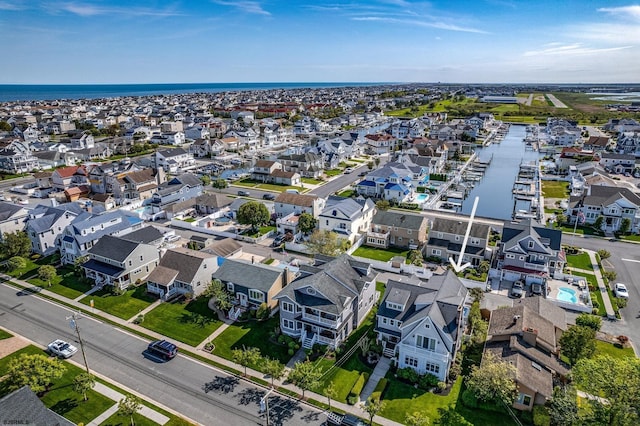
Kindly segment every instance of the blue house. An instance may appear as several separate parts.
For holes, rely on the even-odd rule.
[[[385,199],[390,201],[393,200],[397,202],[412,202],[416,196],[416,188],[427,184],[429,180],[429,173],[426,167],[417,165],[413,163],[408,164],[404,163],[393,162],[387,164],[382,167],[367,174],[365,178],[360,182],[356,186],[358,193],[366,196]]]

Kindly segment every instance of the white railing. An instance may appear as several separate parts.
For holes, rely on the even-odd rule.
[[[333,327],[337,327],[338,322],[336,320],[332,320],[324,318],[318,315],[311,315],[304,312],[303,311],[302,317],[303,319],[312,321],[323,324],[329,325]]]
[[[525,262],[524,267],[528,269],[539,271],[548,271],[548,266],[544,264],[540,264]]]
[[[398,344],[399,352],[412,354],[419,355],[422,359],[433,360],[440,362],[447,362],[450,358],[450,353],[443,354],[425,349],[401,343],[402,344]]]
[[[336,347],[337,343],[336,339],[327,338],[320,335],[317,335],[317,342],[329,345]]]

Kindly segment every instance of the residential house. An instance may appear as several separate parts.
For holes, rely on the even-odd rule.
[[[21,231],[25,229],[25,222],[29,213],[23,206],[5,202],[0,202],[0,241],[3,241],[5,233],[12,233],[17,231]]]
[[[251,179],[261,182],[271,182],[272,180],[271,176],[274,171],[282,169],[282,164],[276,161],[264,160],[258,160],[255,164],[252,172]]]
[[[151,143],[155,143],[157,144],[164,145],[179,146],[185,144],[185,133],[181,131],[174,131],[164,132],[164,131],[159,135],[155,136],[151,138]]]
[[[426,246],[425,251],[427,257],[436,257],[447,263],[451,257],[456,263],[459,258],[469,221],[467,217],[461,216],[460,219],[449,219],[441,217],[434,218],[433,223],[429,232],[429,238]],[[462,259],[464,263],[469,262],[475,267],[485,260],[491,260],[492,253],[488,246],[490,238],[491,227],[476,220],[472,224],[467,243]]]
[[[45,256],[52,254],[58,250],[63,231],[68,225],[80,215],[86,212],[76,203],[67,203],[55,207],[42,205],[39,205],[30,211],[26,221],[25,230],[31,241],[33,252]]]
[[[616,232],[620,229],[623,219],[627,218],[630,222],[630,226],[629,231],[633,233],[640,233],[640,196],[625,187],[590,185],[584,194],[570,197],[568,206],[566,213],[569,222],[575,224],[576,219],[591,225],[595,223],[599,216],[603,217],[601,229],[606,232]],[[580,214],[581,218],[577,219]]]
[[[588,140],[582,145],[585,150],[591,150],[595,152],[600,152],[605,151],[608,146],[609,146],[611,142],[609,136],[589,136]]]
[[[86,277],[93,280],[97,286],[110,285],[120,289],[125,289],[132,284],[136,285],[144,280],[159,263],[159,251],[154,245],[134,242],[121,237],[104,235],[87,253],[89,260],[82,265]]]
[[[316,343],[336,348],[363,322],[376,302],[375,284],[379,274],[367,263],[358,261],[348,255],[344,254],[336,258],[316,254],[314,265],[301,265],[298,278],[283,288],[275,297],[279,302],[280,312],[280,327],[283,333],[295,338],[301,338],[303,348],[310,348]]]
[[[388,211],[378,210],[371,219],[371,224],[366,237],[365,244],[369,246],[381,248],[387,248],[391,246],[407,249],[415,249],[423,247],[427,239],[427,232],[428,222],[427,218],[421,215],[407,213],[395,211]]]
[[[77,259],[86,255],[89,249],[95,245],[102,236],[109,235],[120,236],[139,228],[142,227],[142,222],[139,218],[125,214],[124,212],[118,210],[116,211],[93,215],[80,215],[63,229],[60,247],[61,264],[74,264]]]
[[[26,173],[36,170],[40,167],[38,159],[32,155],[30,151],[27,149],[22,150],[17,147],[18,144],[11,144],[11,145],[0,149],[0,171],[13,174]]]
[[[603,152],[599,163],[607,169],[619,174],[628,173],[632,173],[636,167],[635,163],[636,157],[632,154],[619,154],[617,153]]]
[[[366,150],[374,154],[380,155],[388,153],[393,152],[398,142],[398,137],[385,133],[378,133],[374,134],[365,135]]]
[[[81,131],[75,133],[70,139],[71,150],[80,150],[90,148],[94,148],[95,144],[94,136],[90,132],[86,131]]]
[[[559,340],[566,327],[565,311],[542,297],[533,297],[517,300],[512,307],[502,307],[491,312],[484,353],[492,352],[500,361],[507,362],[516,368],[517,396],[513,408],[530,411],[534,405],[543,405],[552,397],[555,380],[562,380],[569,374],[569,369],[559,358]]]
[[[620,133],[617,139],[616,146],[616,150],[621,153],[634,155],[636,158],[640,157],[640,131],[634,131],[632,132],[624,132]]]
[[[412,278],[405,282],[388,280],[383,297],[377,312],[375,330],[377,334],[377,340],[383,347],[383,355],[395,360],[399,368],[412,368],[419,374],[431,374],[437,377],[439,381],[447,381],[450,368],[461,345],[461,338],[464,326],[463,309],[468,291],[453,271],[448,271],[441,275],[434,275],[427,281]]]
[[[197,297],[206,290],[211,282],[212,274],[218,266],[217,257],[211,254],[180,247],[167,250],[160,260],[160,262],[147,277],[147,292],[157,294],[163,301],[179,296],[188,294],[192,297]]]
[[[561,245],[562,231],[535,225],[532,220],[524,220],[520,222],[505,222],[499,249],[498,268],[501,272],[501,279],[512,281],[523,280],[525,284],[536,283],[545,283],[548,277],[552,277],[556,271],[562,271],[567,258]]]
[[[231,296],[234,307],[229,313],[229,318],[236,319],[242,311],[249,309],[256,309],[264,302],[271,310],[276,308],[278,302],[275,298],[278,293],[294,279],[295,274],[287,268],[283,269],[272,266],[239,259],[225,259],[221,266],[213,273],[212,277],[221,281]]]
[[[324,168],[323,160],[321,155],[308,152],[301,154],[286,154],[278,156],[277,160],[282,164],[282,170],[290,172],[295,172],[299,173],[301,177],[317,178],[322,175]]]
[[[57,169],[52,172],[51,179],[52,185],[56,190],[63,191],[68,188],[80,186],[85,186],[90,190],[90,185],[88,171],[85,166],[69,166]]]
[[[226,210],[230,206],[234,199],[225,194],[206,192],[196,198],[195,205],[196,211],[201,215],[214,215]]]
[[[280,170],[274,170],[269,177],[269,181],[273,182],[275,184],[290,186],[301,186],[301,176],[297,172]]]
[[[314,216],[314,218],[318,218],[325,205],[326,200],[314,195],[289,193],[285,192],[279,194],[274,201],[275,214],[279,217],[283,217],[293,213],[298,215],[305,212]]]
[[[395,162],[390,162],[379,168],[368,173],[364,179],[355,185],[359,194],[371,197],[380,198],[391,201],[402,202],[410,202],[415,198],[416,194],[415,190],[419,186],[425,186],[429,180],[429,176],[427,168],[407,161],[403,163]]]
[[[202,183],[200,179],[194,175],[189,173],[185,173],[175,177],[159,186],[150,199],[144,200],[144,205],[150,206],[154,215],[162,212],[170,205],[175,203],[188,201],[195,206],[195,198],[202,194]]]
[[[159,249],[163,247],[164,244],[167,240],[175,237],[175,232],[164,228],[160,228],[150,225],[143,227],[138,227],[132,231],[120,236],[122,238],[133,242],[151,245]]]
[[[0,398],[0,424],[50,425],[63,426],[73,426],[77,424],[70,421],[46,406],[38,396],[27,384],[18,389]]]
[[[75,153],[71,152],[63,153],[59,151],[54,151],[46,150],[44,151],[34,152],[33,155],[37,160],[41,169],[50,169],[62,166],[70,166],[74,165],[77,161]]]
[[[128,173],[118,179],[122,185],[118,185],[120,190],[113,192],[119,194],[122,199],[127,200],[145,200],[150,198],[158,189],[157,176],[153,169],[149,168]]]
[[[370,227],[372,218],[376,210],[374,202],[369,198],[357,197],[359,198],[351,198],[335,196],[331,196],[327,199],[325,207],[320,214],[318,218],[318,229],[336,232],[342,238],[348,239],[352,244],[359,238],[360,234],[365,234]]]
[[[155,154],[155,163],[158,168],[164,168],[165,172],[174,173],[182,172],[191,168],[195,167],[195,161],[192,154],[181,148],[175,148],[171,149],[158,150]]]

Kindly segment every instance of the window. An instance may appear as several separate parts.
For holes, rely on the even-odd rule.
[[[432,249],[432,255],[439,256],[441,255],[441,250],[437,249]]]
[[[143,257],[141,254],[140,259],[140,261],[143,261]]]
[[[515,255],[511,254],[506,254],[506,258],[509,259],[514,259],[515,257]]]
[[[442,239],[443,237],[443,233],[441,232],[436,232],[436,238]]]
[[[439,373],[439,365],[428,363],[426,363],[425,368],[427,372],[436,373],[436,374]]]
[[[249,289],[248,294],[249,298],[253,300],[262,301],[264,300],[264,297],[262,292],[258,290],[253,289]]]
[[[534,243],[533,241],[529,241],[528,244],[528,248],[531,249],[534,247]]]
[[[516,402],[519,404],[526,405],[528,406],[531,405],[532,397],[529,395],[525,395],[527,394],[520,393]]]
[[[285,319],[283,319],[283,327],[291,330],[295,330],[295,322],[291,320]]]
[[[432,351],[434,351],[436,343],[435,339],[430,339],[430,338],[419,335],[418,334],[416,341],[416,343],[417,347],[425,349]]]
[[[407,234],[412,234],[412,230],[410,229],[408,229],[407,232]]]
[[[385,324],[387,324],[387,318],[385,317],[382,318],[382,323]]]
[[[228,291],[233,293],[234,291],[234,284],[232,282],[228,282],[227,285],[227,289]]]
[[[417,368],[418,364],[418,360],[415,358],[411,358],[413,357],[406,356],[405,359],[405,365]]]
[[[395,322],[392,318],[391,320],[390,318],[389,323],[391,326],[395,326]]]
[[[294,308],[292,303],[286,302],[282,302],[282,307],[283,311],[290,312],[294,312]]]

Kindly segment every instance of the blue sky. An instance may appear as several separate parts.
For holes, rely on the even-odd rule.
[[[621,1],[559,0],[457,0],[441,1],[377,0],[367,1],[335,0],[238,0],[128,1],[0,0],[0,35],[3,57],[0,69],[0,83],[49,84],[211,82],[538,82],[578,83],[583,82],[638,82],[640,75],[640,4]]]

